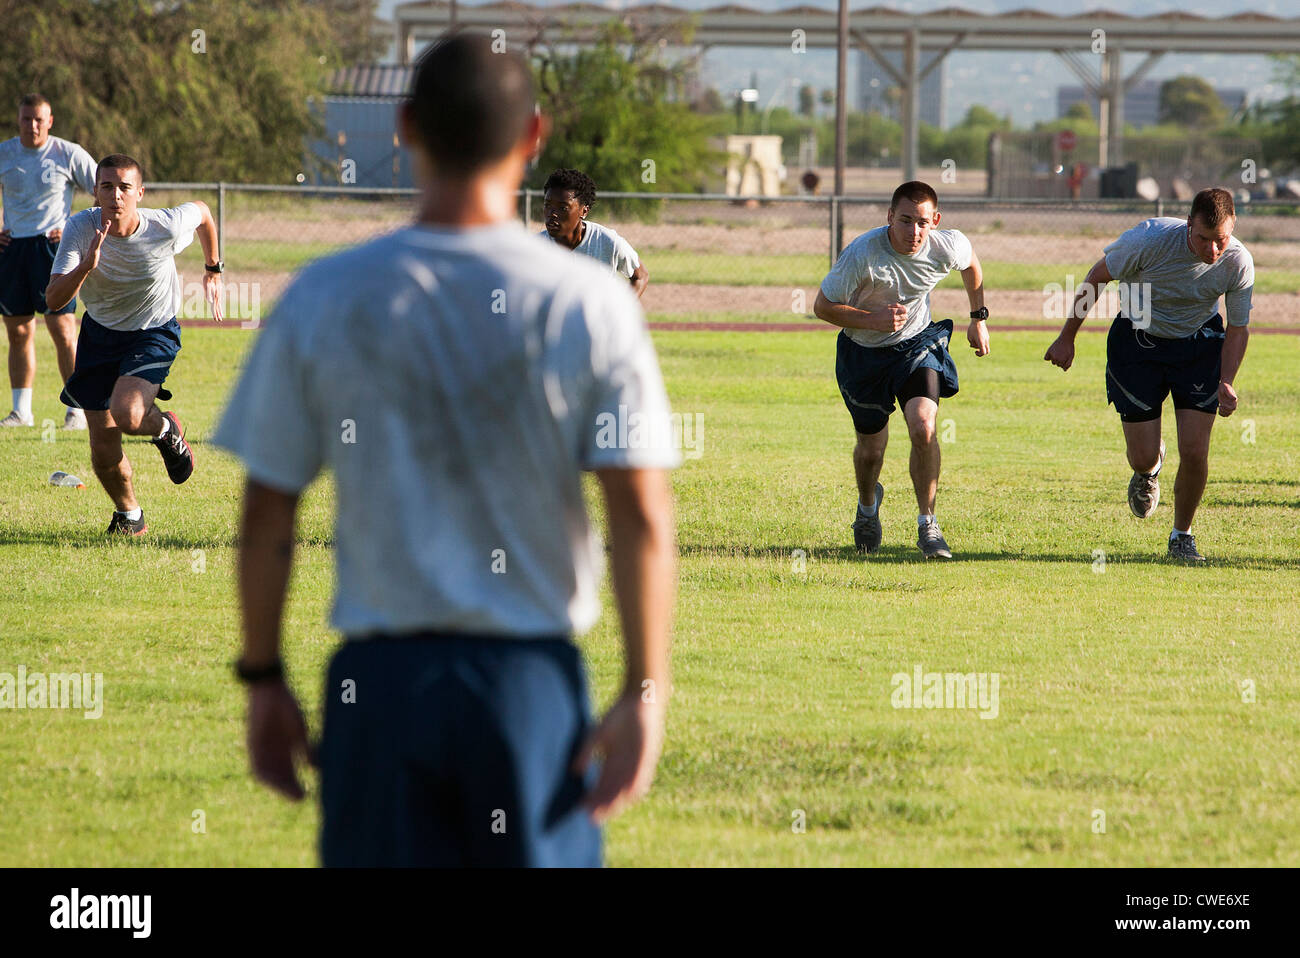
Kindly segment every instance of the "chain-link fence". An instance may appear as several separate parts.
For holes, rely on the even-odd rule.
[[[636,248],[651,277],[643,302],[650,315],[683,322],[699,317],[750,322],[788,321],[810,315],[816,292],[840,245],[885,222],[888,198],[810,196],[750,199],[688,194],[601,194],[589,218],[615,229]],[[253,299],[268,309],[296,269],[327,253],[398,228],[412,220],[414,190],[159,183],[148,188],[147,205],[165,206],[191,199],[205,199],[219,218],[233,318],[249,318]],[[998,201],[969,197],[942,199],[941,226],[966,232],[983,265],[987,299],[996,320],[1054,322],[1052,291],[1078,283],[1112,239],[1144,218],[1156,215],[1186,217],[1187,203],[1130,201]],[[1251,249],[1257,268],[1255,323],[1300,326],[1294,307],[1300,290],[1300,204],[1280,202],[1241,204],[1235,235]],[[936,290],[932,304],[936,312],[961,317],[967,310],[959,275],[953,274]],[[540,191],[520,191],[520,218],[533,230],[542,231]],[[179,257],[186,280],[201,276],[201,253],[196,242]]]

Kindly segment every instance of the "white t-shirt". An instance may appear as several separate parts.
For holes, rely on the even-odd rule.
[[[1148,219],[1131,228],[1104,249],[1105,259],[1110,276],[1127,286],[1122,302],[1134,303],[1129,312],[1150,314],[1140,316],[1128,315],[1131,320],[1151,321],[1146,333],[1163,338],[1184,338],[1192,335],[1215,314],[1220,296],[1225,297],[1225,320],[1229,325],[1244,326],[1249,324],[1254,278],[1253,257],[1234,236],[1213,266],[1204,263],[1189,249],[1187,220],[1169,217]]]
[[[680,459],[670,436],[602,428],[611,422],[668,422],[668,400],[642,311],[628,285],[596,265],[535,237],[515,222],[461,230],[412,226],[310,265],[289,286],[259,336],[212,441],[239,456],[253,480],[285,492],[298,492],[327,466],[336,479],[336,592],[331,623],[347,636],[434,630],[536,637],[586,631],[598,618],[602,547],[587,518],[580,479],[584,468],[674,468]]]
[[[194,202],[167,209],[137,209],[141,220],[131,237],[107,236],[101,246],[98,267],[87,276],[78,295],[92,318],[103,326],[120,330],[140,330],[161,326],[179,314],[182,306],[182,288],[173,257],[193,242],[194,232],[202,221],[202,211]],[[67,220],[50,274],[64,275],[75,269],[89,250],[95,234],[102,228],[102,210],[96,207],[81,211]]]
[[[10,230],[14,238],[38,236],[63,226],[71,211],[74,187],[79,186],[93,196],[96,163],[87,151],[77,144],[50,135],[42,148],[25,148],[17,137],[0,142],[0,187],[3,191],[4,228]]]
[[[582,240],[572,251],[592,258],[611,268],[617,273],[630,280],[635,270],[640,264],[638,255],[630,244],[614,230],[592,222],[587,222]],[[543,229],[540,234],[550,239],[549,234]]]
[[[859,329],[844,329],[848,337],[861,345],[871,347],[891,345],[921,333],[931,322],[929,293],[950,271],[969,269],[973,253],[969,240],[959,230],[931,230],[923,247],[913,255],[897,253],[889,242],[886,225],[858,236],[843,250],[831,271],[822,282],[821,290],[829,301],[872,312],[897,302],[907,307],[908,319],[902,328],[893,332]]]

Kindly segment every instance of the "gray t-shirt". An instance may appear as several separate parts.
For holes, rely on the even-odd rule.
[[[1192,335],[1216,313],[1219,297],[1225,297],[1225,320],[1229,325],[1246,326],[1249,322],[1254,276],[1253,257],[1234,236],[1215,264],[1207,265],[1188,248],[1188,230],[1186,220],[1166,217],[1145,220],[1123,234],[1104,249],[1106,266],[1111,276],[1124,285],[1121,294],[1128,318],[1144,325],[1149,317],[1148,334],[1163,338],[1184,338]]]
[[[580,479],[584,468],[674,468],[680,459],[672,437],[636,425],[668,424],[669,405],[643,314],[630,288],[606,270],[508,223],[460,230],[410,227],[310,265],[286,289],[251,352],[212,441],[238,455],[255,481],[286,492],[299,492],[325,467],[333,470],[336,486],[336,591],[331,623],[346,635],[437,630],[533,637],[586,631],[598,617],[603,549],[589,522]],[[618,421],[631,429],[601,428]]]
[[[131,237],[107,236],[101,246],[98,267],[87,276],[78,294],[92,318],[103,326],[120,330],[143,330],[163,325],[180,313],[183,293],[173,257],[193,242],[194,232],[202,221],[202,211],[195,203],[187,203],[170,209],[138,209],[140,223]],[[102,209],[95,207],[77,213],[68,220],[50,273],[63,275],[72,271],[88,253],[95,234],[102,228]]]
[[[629,279],[640,264],[637,253],[629,243],[614,230],[592,222],[587,222],[583,238],[572,251],[592,258],[608,266],[621,275]],[[539,234],[550,238],[548,233],[544,230]]]
[[[859,329],[844,329],[850,339],[866,347],[886,346],[908,339],[924,330],[931,322],[929,293],[950,271],[969,269],[973,253],[968,239],[959,230],[931,230],[925,245],[914,255],[896,253],[889,241],[885,225],[858,236],[846,247],[821,285],[821,292],[832,302],[868,311],[875,311],[897,302],[907,307],[908,319],[902,328],[893,332]]]
[[[17,137],[0,142],[0,187],[3,191],[4,228],[10,230],[14,238],[38,236],[63,226],[71,211],[75,185],[93,195],[96,163],[87,151],[77,144],[50,135],[42,148],[25,148]]]

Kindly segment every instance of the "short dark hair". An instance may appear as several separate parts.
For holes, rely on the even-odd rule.
[[[596,199],[596,185],[590,176],[579,170],[562,168],[554,171],[547,179],[544,186],[544,192],[548,192],[554,189],[565,191],[572,191],[581,205],[591,207]]]
[[[890,204],[890,210],[895,209],[899,201],[905,198],[919,205],[924,202],[929,201],[938,209],[938,196],[932,187],[922,181],[908,181],[899,186],[894,192]]]
[[[44,105],[52,110],[52,106],[49,100],[42,94],[33,92],[24,95],[20,97],[17,104],[20,109],[23,107],[37,107]]]
[[[405,106],[420,144],[438,172],[465,175],[505,157],[523,135],[535,111],[536,101],[531,70],[521,55],[508,50],[493,52],[494,41],[485,35],[462,32],[436,42],[420,56],[409,97]]]
[[[95,179],[98,186],[100,171],[105,168],[121,170],[127,170],[134,169],[139,175],[142,183],[144,178],[141,164],[137,160],[127,155],[118,153],[109,155],[100,160],[96,167]]]
[[[1235,209],[1231,193],[1223,188],[1210,188],[1201,191],[1194,197],[1189,214],[1189,224],[1192,219],[1199,217],[1208,228],[1216,229],[1224,222],[1235,218]]]

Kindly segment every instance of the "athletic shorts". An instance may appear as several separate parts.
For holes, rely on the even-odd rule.
[[[90,410],[107,410],[116,381],[122,376],[134,376],[159,385],[163,383],[181,346],[180,327],[175,317],[163,325],[144,330],[114,330],[97,323],[89,314],[84,313],[77,344],[74,371],[66,383],[60,398],[68,406]],[[171,398],[171,393],[161,387],[157,397],[165,400]]]
[[[581,777],[570,766],[592,724],[580,651],[566,638],[527,639],[423,633],[417,636],[369,637],[345,642],[329,664],[320,750],[322,817],[320,857],[325,867],[600,867],[601,832],[579,803],[596,780],[594,767]]]
[[[939,374],[940,398],[949,398],[958,392],[958,372],[947,347],[953,333],[952,319],[931,324],[915,336],[893,345],[874,347],[861,346],[842,330],[837,340],[836,379],[857,433],[870,435],[883,430],[895,408],[895,401],[906,382],[917,369],[932,368]]]
[[[58,245],[43,235],[10,239],[10,243],[0,251],[0,315],[11,316],[36,315],[54,311],[59,314],[76,312],[76,298],[56,311],[47,310],[45,295]]]
[[[1221,352],[1224,339],[1222,318],[1216,313],[1199,330],[1185,338],[1171,339],[1152,336],[1146,330],[1135,328],[1129,319],[1119,316],[1115,319],[1108,334],[1106,376],[1107,398],[1125,422],[1143,422],[1158,419],[1165,399],[1172,393],[1175,409],[1193,409],[1208,413],[1217,413]]]

